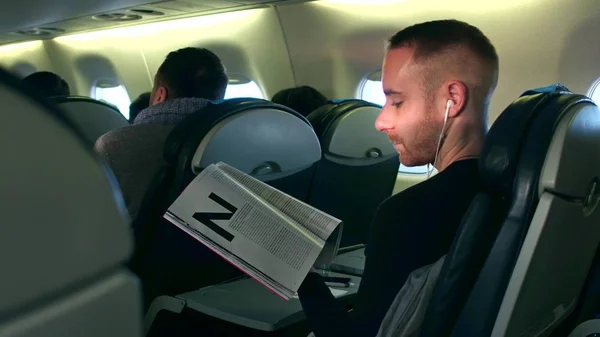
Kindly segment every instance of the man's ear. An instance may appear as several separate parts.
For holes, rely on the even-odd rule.
[[[445,86],[445,92],[443,93],[447,96],[446,103],[449,99],[454,103],[449,110],[448,117],[452,118],[457,116],[466,108],[468,100],[468,91],[466,86],[463,82],[457,81],[448,81]]]
[[[151,105],[154,105],[159,104],[167,100],[167,91],[165,87],[161,87],[157,88],[154,95],[153,94],[153,99],[151,103]]]

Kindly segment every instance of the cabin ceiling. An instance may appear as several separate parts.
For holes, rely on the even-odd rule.
[[[186,16],[231,11],[264,6],[271,4],[286,2],[299,2],[295,0],[167,0],[159,1],[137,0],[17,0],[3,3],[0,13],[0,45],[12,43],[43,39],[50,39],[57,36],[79,32],[172,19]]]

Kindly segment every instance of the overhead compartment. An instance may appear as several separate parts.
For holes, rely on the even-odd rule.
[[[282,0],[175,0],[159,1],[137,0],[71,0],[63,2],[58,2],[47,0],[22,0],[5,5],[0,14],[0,45],[4,44],[43,39],[49,39],[66,34],[166,20],[187,16],[202,15],[260,7],[290,1]]]

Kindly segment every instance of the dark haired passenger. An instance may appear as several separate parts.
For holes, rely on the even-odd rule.
[[[306,117],[309,114],[322,106],[326,105],[328,101],[327,97],[314,88],[309,86],[299,86],[301,87],[290,88],[282,90],[275,94],[271,100],[274,103],[283,105],[292,109]]]
[[[118,181],[131,216],[135,219],[147,189],[156,173],[166,164],[163,158],[164,144],[173,127],[193,113],[206,106],[210,100],[219,100],[224,98],[228,80],[224,66],[218,56],[207,49],[188,47],[169,53],[155,75],[153,88],[149,100],[149,107],[141,111],[133,121],[133,125],[111,131],[99,138],[96,143],[96,151],[102,155],[113,171]]]
[[[29,75],[22,79],[23,84],[41,95],[45,97],[68,96],[70,95],[70,89],[68,83],[61,77],[53,72],[45,71],[41,71]]]
[[[391,38],[383,61],[382,82],[386,102],[375,124],[378,130],[386,133],[400,155],[400,160],[406,167],[433,164],[440,173],[387,199],[379,207],[371,224],[364,273],[358,291],[354,310],[349,314],[333,297],[320,275],[314,272],[309,273],[299,291],[301,303],[317,337],[350,336],[375,337],[392,302],[412,271],[434,263],[448,252],[462,218],[480,187],[478,181],[478,158],[487,130],[487,110],[497,83],[499,63],[495,48],[480,30],[466,23],[454,20],[441,20],[417,24],[401,30]]]
[[[129,120],[132,124],[138,114],[143,110],[149,107],[150,101],[151,92],[147,92],[140,95],[132,102],[131,103],[129,107]]]

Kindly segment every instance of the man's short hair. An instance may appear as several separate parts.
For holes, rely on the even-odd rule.
[[[54,73],[46,71],[40,71],[42,72],[37,72],[23,78],[22,83],[26,86],[37,92],[45,97],[64,96],[70,96],[70,89],[68,83],[62,78],[58,75]]]
[[[129,121],[132,122],[134,121],[136,116],[143,110],[149,107],[150,103],[151,94],[150,92],[146,92],[144,93],[143,93],[139,96],[132,102],[131,103],[129,107]]]
[[[304,116],[306,116],[318,108],[328,103],[328,98],[314,88],[309,86],[300,86],[300,87],[284,89],[275,94],[272,99],[272,102],[286,106],[296,111]]]
[[[167,95],[169,99],[189,97],[202,98],[212,100],[219,100],[224,98],[225,93],[228,83],[228,78],[225,71],[225,68],[217,55],[210,51],[204,48],[187,47],[170,53],[157,71],[156,82],[167,89]]]
[[[406,47],[414,49],[413,62],[421,63],[431,71],[424,71],[436,77],[436,72],[430,69],[435,66],[450,69],[455,68],[459,71],[475,70],[475,65],[471,64],[474,57],[467,58],[466,56],[473,56],[480,61],[479,74],[473,74],[481,78],[474,81],[479,83],[469,83],[475,86],[475,90],[480,90],[484,100],[488,100],[497,84],[499,63],[497,52],[488,38],[477,28],[464,22],[456,20],[438,20],[415,24],[400,31],[389,39],[388,49],[393,49]],[[437,84],[435,78],[426,78],[424,85],[429,89],[433,89]],[[430,64],[436,57],[440,57],[440,64],[434,65]],[[445,57],[451,54],[455,56]]]

